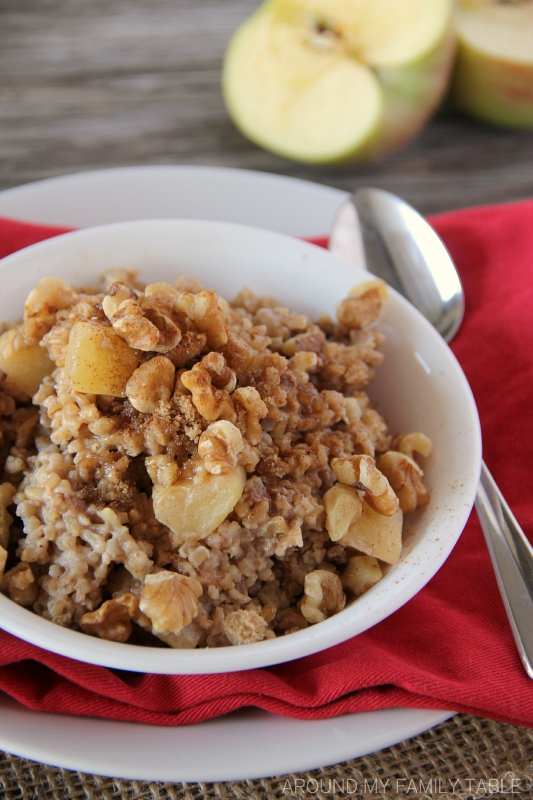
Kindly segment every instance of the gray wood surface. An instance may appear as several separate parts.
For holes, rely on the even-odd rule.
[[[224,50],[233,29],[259,5],[259,0],[0,0],[0,189],[66,173],[133,164],[201,164],[248,168],[299,177],[350,190],[358,185],[373,184],[399,193],[425,213],[491,202],[515,200],[533,196],[533,133],[490,129],[444,109],[408,147],[375,165],[325,168],[292,163],[261,150],[242,137],[226,115],[220,89],[220,68]]]

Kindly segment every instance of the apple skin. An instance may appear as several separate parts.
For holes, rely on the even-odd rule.
[[[241,113],[235,92],[235,79],[231,72],[230,66],[233,53],[240,45],[241,37],[246,36],[248,27],[262,24],[262,18],[269,14],[269,7],[277,0],[266,0],[235,32],[227,48],[222,73],[222,89],[227,110],[236,127],[250,140],[264,149],[286,158],[307,163],[330,165],[369,162],[385,156],[403,146],[417,134],[436,111],[448,89],[456,52],[456,38],[453,28],[451,3],[448,23],[439,42],[422,56],[409,64],[372,69],[381,87],[382,110],[379,118],[363,140],[342,152],[303,157],[292,149],[276,146]]]
[[[450,100],[459,109],[485,122],[498,126],[521,129],[533,127],[533,64],[524,64],[490,56],[474,48],[466,42],[460,39],[456,64],[450,91]]]
[[[350,162],[369,161],[383,157],[407,144],[426,124],[440,105],[448,89],[456,52],[456,39],[451,26],[441,42],[421,59],[406,66],[376,69],[375,71],[381,84],[384,97],[383,112],[380,124],[372,141],[368,141],[364,148],[353,151],[342,160]]]

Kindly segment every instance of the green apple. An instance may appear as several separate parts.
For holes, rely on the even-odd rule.
[[[294,160],[317,163],[369,160],[383,155],[402,145],[418,132],[438,105],[448,85],[455,48],[452,20],[452,0],[268,0],[238,28],[229,42],[224,61],[222,81],[224,97],[229,114],[242,133],[261,147]]]
[[[458,55],[451,90],[451,99],[461,109],[484,121],[505,126],[520,128],[533,127],[533,0],[460,0],[456,14],[456,28],[458,36]]]

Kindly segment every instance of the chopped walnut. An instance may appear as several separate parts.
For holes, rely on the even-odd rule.
[[[311,623],[317,623],[338,612],[344,608],[346,601],[339,576],[327,570],[317,569],[305,575],[304,584],[304,596],[300,604],[300,610],[305,619]]]
[[[206,344],[206,334],[192,331],[186,331],[183,335],[180,342],[171,350],[166,353],[167,358],[169,358],[176,367],[183,367],[189,362],[199,356]]]
[[[181,329],[177,321],[174,319],[165,306],[159,306],[155,303],[143,302],[141,306],[143,315],[158,331],[158,339],[156,345],[150,349],[160,353],[167,353],[174,349],[179,343],[182,337]]]
[[[222,623],[222,631],[232,645],[250,644],[264,640],[267,630],[267,624],[264,618],[253,608],[235,610],[228,614],[224,619]]]
[[[200,292],[203,288],[201,284],[194,277],[187,275],[180,275],[175,281],[175,285],[176,289],[180,292],[188,291],[195,294]]]
[[[100,608],[95,611],[84,614],[80,621],[80,627],[86,633],[107,640],[119,642],[126,642],[130,636],[132,631],[131,620],[136,618],[139,613],[139,602],[137,597],[129,592],[119,597],[108,600],[102,604]]]
[[[220,353],[213,351],[204,356],[202,360],[202,365],[209,373],[211,377],[211,381],[213,386],[218,389],[223,389],[230,393],[234,391],[237,382],[235,372],[229,368],[223,355]]]
[[[104,312],[115,330],[131,347],[145,351],[165,353],[173,349],[181,341],[180,314],[176,306],[178,294],[174,288],[165,284],[154,284],[159,289],[150,293],[151,286],[146,288],[146,295],[139,297],[123,283],[116,282],[111,285],[108,293],[101,302]],[[168,286],[168,296],[161,293],[160,286]]]
[[[24,306],[24,334],[30,340],[40,341],[45,334],[49,331],[55,323],[58,311],[69,308],[75,300],[75,294],[73,290],[66,282],[59,278],[47,277],[41,279],[28,296]]]
[[[208,347],[219,348],[227,343],[227,334],[225,328],[224,312],[218,301],[218,296],[214,291],[202,290],[196,294],[186,291],[179,295],[178,305],[181,311],[191,320],[198,331],[206,335]]]
[[[137,294],[125,284],[118,281],[114,281],[109,288],[107,293],[102,302],[102,307],[108,319],[110,320],[119,312],[121,304],[127,300],[137,301]]]
[[[221,348],[224,355],[231,367],[236,370],[240,376],[247,376],[251,374],[260,367],[262,359],[260,353],[252,347],[249,341],[230,327],[226,331],[228,339],[227,344]]]
[[[233,399],[245,410],[244,427],[244,435],[250,445],[256,445],[261,441],[262,430],[260,420],[268,415],[268,410],[258,391],[253,387],[248,386],[236,389],[233,394]]]
[[[361,595],[382,579],[383,575],[381,568],[378,561],[374,556],[362,555],[360,556],[355,556],[349,559],[347,566],[342,575],[341,581],[343,588],[348,590],[356,597]]]
[[[353,486],[365,492],[367,503],[378,512],[386,516],[391,516],[399,508],[399,502],[386,477],[378,470],[372,457],[367,455],[352,456],[332,459],[331,466],[337,478],[341,483]]]
[[[346,415],[348,423],[356,422],[360,420],[363,414],[363,410],[360,403],[357,398],[353,397],[345,398],[345,403]]]
[[[39,586],[29,564],[20,561],[16,566],[4,574],[0,587],[8,592],[11,599],[18,604],[22,606],[31,606],[36,602],[39,592]]]
[[[242,450],[244,445],[242,436],[238,428],[226,419],[212,422],[205,431],[201,434],[198,445],[198,454],[202,459],[206,470],[212,474],[225,474],[231,471],[238,463],[238,455]]]
[[[284,355],[291,357],[300,352],[311,352],[318,353],[325,343],[325,337],[322,331],[317,329],[308,332],[299,334],[286,340],[281,346],[281,350]]]
[[[307,382],[309,379],[309,372],[315,372],[319,363],[317,354],[313,352],[301,351],[302,352],[297,352],[290,358],[289,363],[290,368],[294,371],[303,382]]]
[[[136,290],[142,291],[144,286],[138,279],[138,270],[136,269],[118,268],[120,269],[109,269],[104,272],[102,276],[102,280],[105,292],[108,292],[113,283],[118,282],[126,285],[126,286]]]
[[[341,301],[337,307],[337,317],[340,323],[350,329],[360,330],[367,327],[378,318],[387,299],[388,293],[386,285],[380,278],[361,283],[350,290],[348,298]]]
[[[429,500],[429,495],[423,480],[423,471],[412,457],[396,451],[389,451],[381,456],[378,462],[378,468],[387,478],[399,501],[400,507],[404,514],[410,513],[427,504]]]
[[[212,422],[219,419],[225,419],[235,421],[235,410],[231,399],[226,389],[217,389],[213,384],[212,371],[203,364],[207,356],[201,362],[194,365],[192,369],[181,374],[181,384],[191,392],[194,405],[198,411],[207,421]]]
[[[395,437],[392,443],[392,449],[402,453],[414,459],[416,453],[426,458],[432,453],[432,441],[426,436],[419,432],[414,432]]]
[[[175,368],[171,361],[164,356],[157,356],[142,364],[133,372],[126,385],[126,395],[135,409],[143,413],[152,413],[162,409],[169,400],[173,392],[175,380]]]
[[[276,556],[280,557],[285,555],[286,551],[291,547],[299,547],[303,546],[303,540],[301,528],[302,523],[297,520],[289,527],[283,517],[274,517],[269,521],[279,520],[280,524],[277,532],[281,534],[277,540],[274,552]]]
[[[350,486],[340,484],[336,484],[325,493],[323,500],[324,506],[326,513],[326,528],[332,541],[337,541],[341,539],[347,531],[350,525],[354,523],[361,516],[362,510],[362,502],[356,490]]]
[[[5,548],[7,548],[9,542],[10,526],[13,522],[13,517],[8,513],[7,508],[12,502],[16,489],[12,484],[6,482],[0,485],[0,544]]]
[[[108,293],[102,301],[103,310],[115,330],[131,347],[145,351],[153,350],[159,340],[159,331],[143,314],[136,294],[122,283],[116,282],[111,285]],[[119,303],[114,299],[118,297]]]
[[[288,634],[302,630],[308,626],[308,622],[299,611],[292,607],[289,607],[277,612],[273,622],[273,626],[276,632]]]
[[[185,627],[190,624],[198,612],[198,598],[202,595],[203,591],[201,584],[196,580],[187,576],[165,570],[146,576],[140,598],[140,609],[151,621],[155,631],[159,633],[178,633]]]
[[[167,454],[159,454],[161,455],[150,456],[145,458],[145,465],[148,473],[153,483],[165,486],[170,486],[177,482],[180,476],[180,469],[174,459]]]

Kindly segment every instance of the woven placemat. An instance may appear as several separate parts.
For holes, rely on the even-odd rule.
[[[533,794],[533,730],[460,714],[428,731],[402,743],[367,756],[319,770],[269,779],[222,783],[170,784],[127,781],[90,775],[52,767],[7,754],[0,754],[0,797],[6,800],[162,800],[279,800],[285,798],[353,799],[414,800],[457,798],[464,800],[483,798],[530,798]]]

